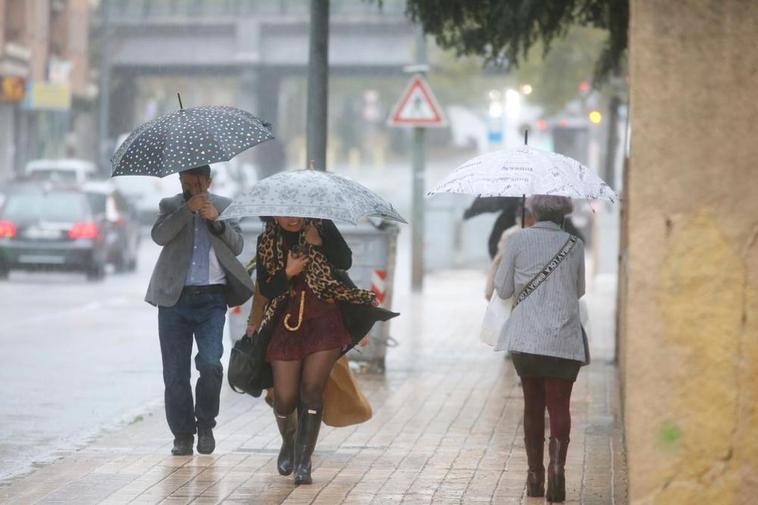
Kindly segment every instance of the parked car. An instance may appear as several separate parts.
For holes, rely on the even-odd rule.
[[[26,178],[41,179],[57,181],[67,183],[76,183],[80,184],[94,177],[97,173],[97,166],[93,163],[89,161],[77,159],[39,159],[31,161],[26,165],[24,173]]]
[[[10,187],[0,213],[0,278],[5,278],[11,269],[36,270],[43,269],[72,271],[76,270],[85,272],[89,280],[98,280],[104,277],[107,258],[105,235],[105,216],[99,216],[92,209],[86,193],[80,189],[56,186],[49,184],[27,184]]]
[[[136,270],[141,233],[139,220],[135,209],[128,202],[122,193],[109,181],[94,181],[83,184],[82,188],[87,194],[91,210],[97,215],[99,221],[103,222],[103,232],[106,250],[107,262],[113,264],[117,272],[132,271]]]

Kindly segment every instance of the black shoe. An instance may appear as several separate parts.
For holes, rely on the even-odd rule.
[[[189,437],[177,437],[174,439],[174,443],[173,447],[171,451],[172,455],[179,456],[193,455],[193,450],[194,438],[191,434]]]
[[[215,449],[215,440],[211,428],[207,428],[203,429],[198,429],[198,438],[197,449],[198,453],[203,454],[211,454]]]
[[[274,411],[277,423],[282,439],[282,443],[277,462],[277,467],[279,474],[285,476],[289,475],[293,472],[294,462],[295,437],[297,429],[297,414],[293,412],[287,416],[281,417]]]
[[[322,418],[322,409],[315,410],[303,407],[299,415],[298,427],[295,448],[295,457],[294,480],[296,485],[307,484],[312,484],[311,472],[312,466],[311,459],[317,440]]]

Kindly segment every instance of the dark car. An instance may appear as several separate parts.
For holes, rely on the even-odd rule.
[[[100,217],[92,209],[86,193],[79,189],[66,188],[35,184],[21,184],[7,189],[5,201],[0,209],[0,278],[6,277],[11,269],[35,270],[44,269],[54,270],[83,271],[91,281],[104,277],[107,255],[104,216]]]
[[[121,192],[109,181],[84,183],[83,189],[86,193],[92,210],[103,223],[103,229],[106,251],[107,262],[113,264],[116,270],[120,272],[136,270],[141,231],[136,210],[131,206]]]

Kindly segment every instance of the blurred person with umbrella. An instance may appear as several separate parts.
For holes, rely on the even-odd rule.
[[[340,176],[313,170],[300,170],[280,173],[261,181],[248,193],[237,198],[222,215],[222,219],[246,216],[273,216],[258,240],[256,256],[257,285],[266,301],[260,323],[251,338],[255,344],[262,347],[262,353],[254,353],[266,359],[257,366],[271,369],[271,373],[260,374],[268,378],[253,385],[258,391],[273,386],[273,409],[282,440],[276,468],[281,475],[294,474],[295,485],[311,484],[311,458],[315,449],[322,420],[324,389],[337,359],[362,340],[375,322],[387,320],[399,315],[379,307],[374,291],[356,288],[345,272],[352,266],[352,252],[332,220],[353,223],[370,215],[405,222],[390,204],[361,185]]]
[[[160,201],[158,217],[151,231],[152,238],[162,249],[149,283],[145,300],[158,308],[159,336],[162,354],[166,417],[174,438],[172,455],[189,455],[193,453],[194,433],[198,434],[197,451],[208,455],[216,449],[213,431],[219,410],[219,400],[223,374],[221,359],[223,353],[222,336],[227,306],[239,306],[253,294],[252,282],[244,267],[236,257],[243,251],[243,238],[237,220],[219,221],[219,213],[227,208],[231,200],[208,192],[211,181],[209,164],[228,160],[240,152],[272,137],[269,126],[245,111],[231,107],[198,107],[176,111],[141,125],[122,144],[113,156],[113,175],[145,175],[161,177],[178,172],[182,193]],[[193,336],[198,349],[194,364],[199,372],[194,401],[190,382]]]
[[[498,245],[504,232],[516,224],[517,220],[517,213],[520,197],[477,197],[472,203],[464,212],[463,219],[467,220],[485,213],[499,212],[487,241],[489,258],[494,260],[498,251]]]
[[[521,197],[486,197],[478,196],[464,212],[463,219],[467,220],[485,213],[499,212],[498,216],[494,223],[487,242],[488,252],[491,260],[495,260],[502,247],[504,235],[507,231],[515,226],[521,226],[523,201]],[[584,239],[581,233],[568,216],[563,224],[565,231]]]
[[[494,286],[500,300],[512,299],[510,314],[504,315],[495,350],[508,350],[521,381],[524,394],[524,431],[528,465],[527,496],[546,496],[551,503],[565,501],[565,464],[570,432],[570,396],[579,368],[590,361],[588,342],[581,321],[579,299],[584,295],[584,246],[580,238],[563,230],[567,215],[574,209],[570,198],[616,200],[616,193],[593,172],[577,161],[564,156],[524,145],[514,149],[506,149],[484,154],[466,162],[442,181],[429,195],[443,192],[492,197],[522,197],[525,213],[527,208],[536,223],[508,235],[502,258],[495,275]],[[544,445],[544,416],[546,407],[550,418],[549,463],[545,490]]]
[[[534,223],[534,219],[531,213],[527,208],[524,212],[521,208],[521,203],[515,209],[514,217],[517,216],[513,225],[501,232],[499,240],[496,245],[496,253],[491,263],[487,274],[485,286],[485,297],[488,301],[491,299],[495,289],[494,285],[496,273],[499,267],[508,242],[509,237],[518,232],[520,229],[532,226]]]

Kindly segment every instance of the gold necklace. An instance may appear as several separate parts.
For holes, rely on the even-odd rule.
[[[290,326],[289,321],[291,314],[286,314],[283,322],[285,327],[288,331],[293,332],[299,330],[302,324],[303,320],[304,310],[305,294],[305,290],[301,291],[299,311],[298,321],[295,326]]]

